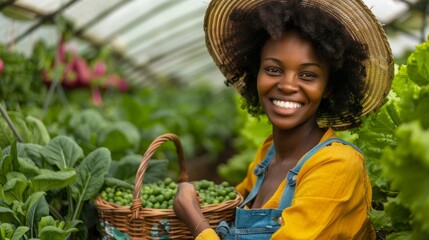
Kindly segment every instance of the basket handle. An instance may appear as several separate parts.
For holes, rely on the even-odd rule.
[[[173,141],[176,148],[176,152],[178,156],[179,168],[180,172],[178,182],[183,182],[188,181],[188,175],[186,171],[186,164],[185,160],[182,146],[179,138],[176,134],[168,133],[159,136],[154,139],[144,154],[140,165],[137,171],[136,176],[134,189],[133,196],[133,202],[131,207],[132,215],[132,219],[138,219],[140,214],[139,214],[142,203],[140,197],[141,193],[141,189],[143,182],[144,174],[148,166],[150,159],[155,152],[155,150],[159,147],[164,143],[168,141]]]

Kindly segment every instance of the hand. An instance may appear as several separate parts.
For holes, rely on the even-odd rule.
[[[177,217],[183,221],[186,218],[188,218],[190,213],[201,211],[200,210],[199,202],[202,200],[197,196],[199,195],[192,184],[187,182],[182,182],[184,183],[179,183],[178,186],[173,205],[173,209],[175,212]]]
[[[178,188],[176,194],[173,205],[173,209],[177,217],[185,223],[195,238],[202,230],[210,227],[207,221],[204,221],[205,217],[204,217],[200,208],[199,204],[202,200],[198,197],[198,193],[192,184],[187,182],[183,182],[178,184]]]

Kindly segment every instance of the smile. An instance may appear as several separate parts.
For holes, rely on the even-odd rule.
[[[288,108],[297,109],[301,107],[302,105],[298,103],[294,102],[284,101],[276,100],[274,100],[272,101],[274,105],[282,108]]]

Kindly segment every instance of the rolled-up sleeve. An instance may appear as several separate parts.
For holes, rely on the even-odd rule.
[[[195,239],[196,240],[218,240],[220,239],[217,235],[215,231],[211,228],[208,228],[201,232]]]

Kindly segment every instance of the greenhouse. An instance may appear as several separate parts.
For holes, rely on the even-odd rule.
[[[261,97],[264,93],[258,77],[256,96],[240,84],[250,79],[251,71],[241,69],[245,64],[232,64],[239,57],[240,51],[225,65],[221,60],[224,49],[218,50],[210,44],[216,40],[204,26],[209,25],[208,9],[216,9],[211,4],[222,0],[0,0],[0,194],[0,239],[195,239],[191,236],[203,227],[215,229],[221,220],[234,222],[235,210],[247,197],[240,192],[241,181],[254,171],[248,169],[261,153],[261,148],[280,125],[284,129],[288,122],[277,119],[277,115],[288,116],[305,104],[272,99],[278,96],[266,90],[272,104],[282,109],[270,115]],[[359,103],[363,117],[354,128],[332,122],[320,128],[325,132],[333,126],[336,135],[356,147],[365,157],[365,169],[370,185],[370,207],[367,216],[378,239],[428,239],[429,233],[429,57],[429,0],[344,0],[361,3],[372,13],[386,35],[393,59],[390,83],[378,106],[366,112],[367,103],[362,100],[374,92],[363,92]],[[188,220],[176,216],[173,205],[178,186],[181,181],[190,181],[199,197],[202,214],[206,217],[188,229],[185,224]],[[231,74],[229,64],[245,73],[240,76]],[[251,5],[259,5],[256,0],[229,0]],[[328,61],[336,57],[323,57],[317,52],[318,60]],[[297,2],[329,2],[333,0],[303,0]],[[388,63],[388,58],[375,60],[376,64]],[[294,167],[307,151],[304,151],[290,168]],[[364,35],[362,39],[378,38],[375,32],[374,36]],[[257,205],[261,198],[257,197],[249,203]],[[223,14],[212,18],[223,22]],[[305,90],[309,80],[300,86]],[[338,7],[351,8],[338,2]],[[269,73],[270,78],[280,73]],[[318,119],[320,126],[326,123]],[[226,2],[223,11],[228,11]]]

